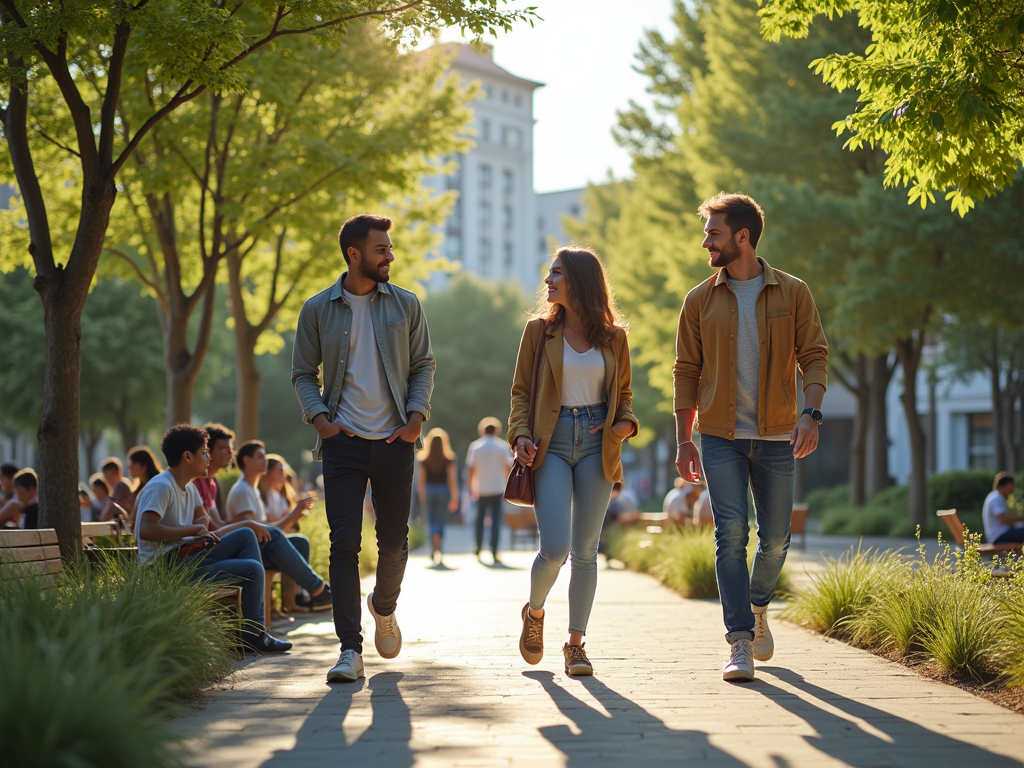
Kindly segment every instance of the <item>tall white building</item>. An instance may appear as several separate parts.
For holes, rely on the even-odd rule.
[[[515,76],[495,64],[492,57],[493,49],[488,46],[483,54],[467,44],[449,44],[456,54],[451,66],[466,82],[479,82],[483,95],[472,104],[475,146],[467,153],[447,159],[458,164],[458,171],[451,176],[438,175],[427,182],[436,189],[458,191],[458,197],[450,217],[443,226],[443,255],[461,265],[461,269],[488,279],[517,280],[529,294],[536,290],[539,280],[536,261],[535,198],[533,187],[533,91],[543,84]],[[438,275],[430,280],[430,288],[441,288],[446,281],[446,276]]]
[[[536,194],[536,208],[537,226],[535,239],[538,269],[542,269],[546,266],[554,248],[571,244],[571,242],[563,227],[563,217],[578,219],[582,216],[583,209],[582,196],[587,188],[576,188],[565,190]]]

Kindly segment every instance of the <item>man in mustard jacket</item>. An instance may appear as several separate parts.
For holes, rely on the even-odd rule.
[[[702,247],[709,252],[709,265],[719,271],[686,294],[679,320],[674,371],[674,407],[677,430],[677,467],[683,479],[695,483],[703,472],[708,487],[715,525],[717,577],[731,654],[722,674],[726,681],[742,681],[754,678],[754,660],[770,660],[775,648],[765,615],[789,548],[795,462],[816,450],[827,371],[828,347],[814,302],[806,283],[771,266],[754,252],[764,226],[764,212],[750,196],[720,194],[703,202],[697,212],[706,222]],[[747,570],[746,548],[749,532],[747,496],[749,487],[754,499],[758,544],[751,572]],[[797,371],[801,374],[805,409],[797,416]],[[694,426],[701,435],[701,452],[691,439]]]

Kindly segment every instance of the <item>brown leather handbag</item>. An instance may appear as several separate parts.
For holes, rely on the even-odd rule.
[[[503,496],[512,505],[529,507],[534,505],[535,498],[532,467],[523,465],[517,460],[514,464],[508,478]],[[533,431],[535,406],[539,381],[539,372],[546,336],[546,323],[543,323],[541,336],[536,350],[534,362],[528,416],[528,425],[532,436]]]

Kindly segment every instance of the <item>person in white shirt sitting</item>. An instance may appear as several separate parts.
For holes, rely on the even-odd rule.
[[[309,567],[309,541],[303,536],[294,541],[285,535],[283,526],[304,516],[312,502],[311,498],[300,500],[290,514],[276,521],[269,520],[261,497],[257,489],[260,478],[267,473],[267,455],[263,441],[253,440],[242,444],[235,453],[235,462],[242,475],[230,490],[225,504],[227,524],[220,531],[229,530],[238,525],[255,523],[265,527],[270,533],[269,539],[260,545],[264,567],[280,571],[309,593],[309,602],[298,601],[299,605],[315,611],[332,609],[331,587]]]
[[[134,532],[138,543],[139,559],[142,564],[151,564],[162,556],[177,564],[185,552],[180,550],[183,544],[196,551],[186,557],[197,561],[196,575],[216,580],[228,578],[242,587],[241,611],[245,622],[242,633],[242,644],[247,650],[278,653],[290,650],[292,643],[274,638],[265,629],[264,604],[264,569],[261,563],[257,532],[247,528],[236,529],[221,536],[209,530],[202,520],[207,519],[198,491],[191,480],[205,475],[209,459],[206,431],[190,424],[178,424],[166,432],[160,445],[169,466],[150,480],[135,499],[136,523]]]
[[[1024,543],[1024,515],[1013,514],[1009,510],[1008,499],[1014,493],[1015,485],[1013,477],[1006,473],[998,473],[994,479],[992,491],[987,495],[983,507],[983,525],[986,539],[993,544]]]
[[[484,535],[485,521],[490,518],[490,543],[494,563],[499,563],[498,551],[502,517],[503,496],[506,483],[513,461],[511,450],[500,434],[501,423],[495,417],[486,417],[479,422],[478,429],[479,439],[470,444],[467,456],[468,482],[471,498],[477,502],[476,535],[476,557],[480,558]]]

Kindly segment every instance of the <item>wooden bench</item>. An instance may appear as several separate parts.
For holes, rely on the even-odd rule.
[[[513,511],[506,511],[503,516],[504,520],[510,531],[510,549],[516,549],[516,541],[523,539],[532,546],[536,544],[538,537],[538,533],[535,514],[532,509],[517,509]]]
[[[63,568],[55,529],[39,529],[21,530],[0,530],[0,579],[35,577],[45,588],[54,587]]]
[[[791,535],[800,535],[800,549],[805,551],[806,545],[806,522],[809,510],[809,505],[805,503],[795,503],[792,507],[792,514],[790,531]]]
[[[960,519],[956,509],[948,509],[946,510],[939,510],[935,513],[945,521],[956,544],[960,547],[964,548],[964,535],[966,528]],[[977,546],[979,554],[990,557],[999,554],[1020,552],[1022,548],[1022,543],[1006,543],[1002,544],[982,543]]]
[[[103,522],[84,522],[81,524],[82,528],[83,545],[93,544],[93,538],[110,536],[114,537],[118,546],[122,546],[122,537],[119,524],[117,520],[111,520]]]

